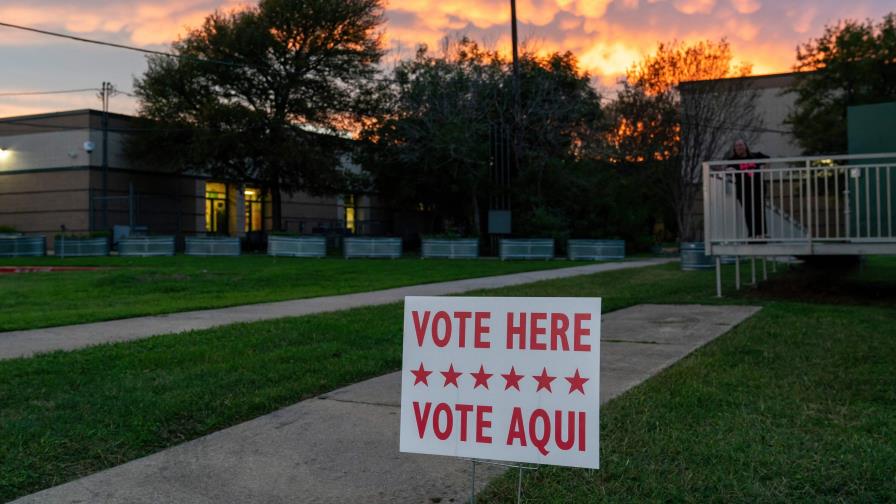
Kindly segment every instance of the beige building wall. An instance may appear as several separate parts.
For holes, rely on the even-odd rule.
[[[89,130],[79,130],[24,134],[0,137],[0,148],[4,148],[7,152],[0,159],[0,173],[13,171],[86,166],[90,164],[90,157],[83,147],[84,142],[91,140]]]
[[[0,223],[27,233],[39,233],[52,237],[64,224],[68,232],[86,233],[92,230],[110,230],[113,226],[131,224],[131,204],[128,198],[133,187],[134,225],[147,227],[150,233],[187,235],[206,232],[206,181],[214,181],[198,174],[182,175],[149,169],[133,170],[124,155],[126,136],[122,131],[133,127],[133,118],[116,114],[109,114],[107,190],[106,211],[100,198],[103,194],[102,146],[102,115],[96,111],[83,110],[13,118],[0,122]],[[287,231],[309,233],[317,229],[340,230],[346,228],[347,201],[339,196],[319,197],[300,192],[292,195],[282,194],[282,217]],[[392,215],[369,196],[357,195],[354,202],[355,232],[361,234],[383,234],[391,231],[383,223]],[[229,182],[227,193],[228,213],[227,228],[231,236],[245,236],[245,184]],[[264,203],[264,230],[273,229],[271,202],[269,196]],[[354,172],[361,171],[346,155],[343,169]],[[85,142],[93,142],[92,153],[85,150]]]
[[[88,218],[89,203],[88,198],[88,173],[83,171],[72,171],[6,173],[0,172],[0,225],[11,226],[22,232],[36,234],[52,235],[60,231],[60,226],[65,225],[67,230],[74,232],[87,232],[89,223]]]
[[[792,136],[788,133],[791,129],[789,125],[785,124],[785,119],[793,110],[796,98],[795,94],[785,92],[793,79],[790,73],[785,75],[764,78],[756,77],[758,92],[757,106],[764,118],[763,131],[759,133],[758,137],[750,147],[752,151],[759,151],[771,157],[791,157],[801,155],[802,150]]]
[[[193,177],[165,173],[110,169],[108,173],[108,194],[112,199],[108,201],[108,226],[129,224],[130,208],[128,199],[132,185],[134,190],[134,206],[135,220],[134,225],[147,227],[150,232],[156,234],[192,234],[205,231],[204,182],[198,181]],[[90,183],[95,197],[102,196],[102,170],[94,167],[90,171]],[[102,227],[102,204],[100,200],[95,200],[92,209],[95,228]],[[203,192],[197,192],[197,187],[201,187]]]
[[[747,77],[742,79],[749,81],[750,86],[758,93],[756,107],[763,121],[760,131],[743,133],[745,138],[754,137],[749,146],[751,151],[760,152],[774,158],[800,156],[802,151],[797,142],[789,132],[792,128],[784,122],[795,106],[796,95],[787,92],[795,78],[793,73]],[[693,208],[689,213],[692,222],[698,223],[695,227],[696,239],[703,240],[703,192],[698,188]],[[723,152],[718,153],[716,159],[721,159],[729,155],[733,146],[726,146]],[[695,95],[683,93],[682,100],[694,99]],[[712,85],[713,81],[700,81],[699,85]]]
[[[102,133],[98,131],[79,129],[9,135],[0,135],[0,148],[5,150],[4,155],[0,157],[0,173],[13,171],[58,168],[67,168],[81,166],[102,166]],[[108,165],[112,167],[123,167],[129,164],[124,156],[124,135],[120,133],[109,133]],[[94,144],[94,150],[88,154],[83,145],[89,141]]]

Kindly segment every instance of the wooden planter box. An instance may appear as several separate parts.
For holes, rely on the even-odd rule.
[[[41,236],[4,235],[0,237],[0,257],[25,257],[44,256],[46,252],[46,245],[45,238]]]
[[[474,259],[479,257],[479,239],[423,239],[421,249],[421,257],[426,258]]]
[[[317,258],[326,256],[326,238],[322,236],[281,236],[273,235],[268,237],[267,252],[271,256],[308,257],[313,257]]]
[[[205,237],[194,236],[185,238],[185,254],[192,256],[240,256],[240,240],[236,237]]]
[[[499,255],[501,260],[518,259],[533,260],[537,259],[544,260],[549,260],[554,258],[554,239],[501,239],[499,246]]]
[[[402,253],[402,242],[401,238],[370,237],[348,237],[343,240],[343,250],[345,258],[400,258]]]
[[[571,260],[620,260],[625,258],[625,244],[624,240],[569,240],[567,246],[568,258]]]
[[[121,238],[118,243],[118,254],[121,256],[138,256],[142,257],[153,256],[173,256],[175,253],[175,236],[141,236],[139,237],[133,237]]]
[[[54,237],[54,252],[57,257],[105,256],[109,254],[109,237],[87,238]]]

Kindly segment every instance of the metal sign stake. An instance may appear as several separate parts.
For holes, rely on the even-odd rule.
[[[475,470],[477,462],[484,464],[502,467],[518,469],[517,494],[516,503],[520,504],[522,497],[522,480],[523,470],[537,470],[539,466],[535,465],[529,466],[522,464],[504,463],[473,459],[467,459],[470,460],[472,465],[471,476],[471,494],[470,503],[475,504],[476,491],[475,488]]]

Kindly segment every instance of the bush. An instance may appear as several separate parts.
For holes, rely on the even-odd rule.
[[[652,184],[647,184],[648,170],[637,167],[623,167],[596,161],[581,161],[538,173],[532,171],[522,174],[518,182],[514,210],[514,235],[529,237],[552,237],[557,241],[557,254],[564,254],[567,239],[621,239],[626,241],[627,251],[648,251],[655,241],[652,237],[654,223],[662,212],[658,199],[651,191]]]

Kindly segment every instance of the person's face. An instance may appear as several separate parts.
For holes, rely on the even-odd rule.
[[[738,156],[746,156],[747,154],[747,149],[746,145],[743,141],[739,140],[735,142],[734,147],[735,154]]]

